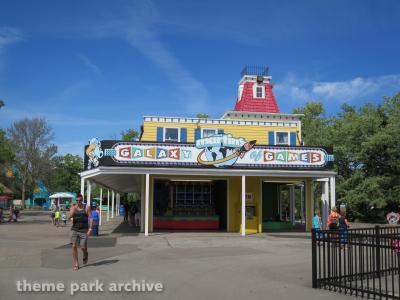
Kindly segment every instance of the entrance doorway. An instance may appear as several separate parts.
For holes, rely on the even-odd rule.
[[[262,215],[263,231],[288,230],[298,229],[299,230],[305,230],[305,222],[306,210],[304,190],[304,182],[268,182],[266,181],[262,183]]]
[[[227,230],[227,182],[224,180],[201,180],[155,179],[154,183],[153,204],[153,229],[158,230]]]

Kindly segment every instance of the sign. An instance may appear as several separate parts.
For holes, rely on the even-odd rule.
[[[396,224],[398,223],[400,219],[400,215],[399,214],[394,212],[391,212],[386,215],[386,218],[389,224]]]
[[[256,140],[248,141],[242,138],[236,138],[229,134],[218,134],[213,136],[197,140],[195,144],[163,143],[130,142],[116,141],[100,141],[95,138],[90,140],[85,149],[85,169],[95,168],[102,165],[107,166],[123,165],[128,166],[164,166],[183,167],[250,168],[276,168],[289,169],[293,168],[308,169],[332,168],[333,155],[328,152],[328,148],[279,146],[272,146],[256,145]]]

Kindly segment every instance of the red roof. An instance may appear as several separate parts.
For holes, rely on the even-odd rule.
[[[234,110],[237,111],[262,112],[279,113],[279,109],[272,91],[272,87],[269,82],[264,83],[265,89],[265,98],[254,98],[253,91],[253,85],[257,83],[253,82],[245,82],[243,88],[241,99],[237,100]]]

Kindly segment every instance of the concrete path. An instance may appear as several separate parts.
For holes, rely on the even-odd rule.
[[[249,235],[243,238],[239,234],[223,233],[167,233],[155,233],[147,238],[121,223],[122,218],[116,217],[104,226],[99,237],[89,238],[89,264],[78,271],[73,271],[69,243],[69,227],[56,228],[50,224],[49,214],[41,212],[23,212],[23,218],[20,223],[0,224],[0,299],[70,299],[70,284],[88,283],[97,280],[104,285],[104,292],[81,292],[73,296],[74,299],[133,299],[230,299],[352,299],[346,296],[322,290],[311,289],[311,252],[309,239],[283,236],[278,237],[262,234]],[[164,289],[162,293],[152,292],[107,292],[107,287],[112,283],[131,283],[133,279],[139,282],[146,279],[148,283],[162,283]],[[25,279],[29,282],[59,282],[64,284],[67,289],[63,292],[31,293],[17,292],[16,281]]]

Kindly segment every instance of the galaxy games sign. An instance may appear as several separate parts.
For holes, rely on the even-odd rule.
[[[85,169],[95,168],[100,165],[109,166],[115,165],[148,166],[201,167],[231,168],[300,168],[304,169],[315,168],[330,168],[333,157],[326,148],[277,146],[269,146],[257,145],[256,140],[248,141],[242,138],[236,138],[229,134],[218,134],[213,136],[197,140],[195,144],[161,143],[130,142],[112,141],[101,141],[92,138],[85,149]]]

